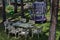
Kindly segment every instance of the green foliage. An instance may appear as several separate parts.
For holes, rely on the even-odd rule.
[[[8,7],[7,5],[5,11],[6,9],[6,13],[11,13],[12,15],[14,11],[14,7],[12,5],[8,5]]]
[[[29,13],[27,13],[26,12],[25,17],[29,19],[31,17]]]

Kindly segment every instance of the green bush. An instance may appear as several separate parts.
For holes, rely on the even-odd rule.
[[[6,13],[10,13],[12,10],[14,13],[14,7],[12,5],[8,5],[8,7],[7,5],[5,11],[6,9]]]

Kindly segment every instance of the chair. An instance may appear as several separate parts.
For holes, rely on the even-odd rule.
[[[16,39],[16,35],[24,29],[20,28],[16,28],[18,29],[12,28],[11,31],[9,31],[8,37],[10,34],[14,34],[15,36]]]
[[[9,22],[7,18],[6,21],[4,22],[5,30],[6,33],[6,30],[8,26],[9,25],[11,24]]]
[[[16,36],[16,32],[17,32],[13,26],[11,24],[7,18],[6,21],[4,23],[5,29],[5,31],[6,33],[8,29],[8,38],[10,33],[14,33]]]
[[[37,28],[32,30],[32,36],[33,38],[34,34],[37,34],[38,35],[38,39],[39,39],[39,35],[42,31],[42,28],[44,27],[39,27]]]
[[[15,28],[11,28],[13,29],[8,32],[8,36],[9,38],[10,34],[14,34],[16,39],[17,30],[16,32]]]
[[[29,33],[28,30],[24,30],[24,28],[19,34],[18,32],[18,36],[22,35],[20,36],[25,36],[25,40],[26,40],[27,37]]]

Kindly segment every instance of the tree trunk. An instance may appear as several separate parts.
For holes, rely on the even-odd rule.
[[[5,6],[5,0],[2,0],[3,8],[2,7],[2,12],[3,22],[6,21],[6,17]]]
[[[51,0],[51,24],[49,36],[49,40],[57,40],[55,39],[56,37],[56,29],[58,17],[58,10],[59,0]]]
[[[15,4],[14,7],[15,5],[14,9],[14,13],[17,13],[17,0],[15,0]]]
[[[23,4],[23,0],[21,0],[21,15],[24,19],[24,9]]]

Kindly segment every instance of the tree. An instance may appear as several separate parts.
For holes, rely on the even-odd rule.
[[[23,0],[21,0],[21,15],[24,19],[24,6],[23,8],[24,3],[23,5]]]
[[[14,6],[14,12],[17,13],[17,0],[15,0],[15,6],[14,4],[15,8]]]
[[[51,24],[49,36],[49,40],[55,40],[56,36],[56,29],[58,17],[58,10],[59,0],[51,0],[51,22],[50,26]]]
[[[3,8],[2,7],[2,12],[3,22],[6,21],[6,17],[5,6],[5,0],[2,0]]]

